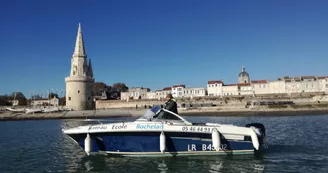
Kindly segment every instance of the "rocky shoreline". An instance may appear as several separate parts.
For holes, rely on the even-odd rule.
[[[93,119],[104,118],[127,117],[138,117],[143,115],[146,109],[105,109],[103,110],[74,111],[67,111],[52,113],[38,113],[34,114],[16,113],[5,111],[0,112],[0,121],[28,120],[39,120],[62,119]],[[328,108],[304,108],[294,109],[290,108],[280,109],[267,108],[257,109],[244,108],[230,109],[220,109],[216,107],[212,107],[208,108],[179,108],[179,114],[182,116],[292,116],[311,115],[328,114]]]

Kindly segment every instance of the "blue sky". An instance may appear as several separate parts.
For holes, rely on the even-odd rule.
[[[154,90],[177,84],[185,84],[189,87],[206,87],[208,80],[223,79],[225,83],[236,83],[238,74],[241,69],[244,64],[252,79],[265,79],[272,80],[282,76],[317,75],[328,75],[328,9],[328,1],[286,0],[248,0],[209,0],[205,1],[185,0],[121,0],[117,1],[107,0],[88,1],[80,0],[55,0],[5,0],[0,2],[0,54],[1,62],[0,75],[1,79],[0,94],[10,93],[16,91],[22,91],[27,97],[32,93],[45,93],[49,89],[65,89],[64,78],[69,75],[70,67],[70,60],[74,47],[78,24],[81,23],[88,58],[92,59],[95,80],[111,84],[118,82],[124,82],[130,87],[144,86]]]

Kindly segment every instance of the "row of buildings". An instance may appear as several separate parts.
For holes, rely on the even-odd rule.
[[[276,80],[251,80],[249,74],[246,72],[244,67],[242,67],[242,70],[239,74],[238,79],[238,83],[234,84],[226,84],[221,80],[211,80],[207,82],[207,87],[193,88],[187,88],[184,84],[179,85],[175,85],[171,87],[166,87],[161,90],[158,90],[152,93],[149,88],[144,88],[140,87],[136,88],[132,88],[127,92],[121,92],[121,100],[136,99],[156,99],[165,98],[167,94],[171,93],[175,97],[181,98],[184,97],[192,98],[192,97],[215,96],[246,96],[281,95],[299,95],[303,93],[324,94],[328,94],[328,76],[310,76],[288,77],[279,78]]]
[[[121,100],[138,99],[156,99],[165,98],[167,94],[171,93],[175,97],[186,97],[190,98],[194,97],[213,96],[242,96],[249,95],[251,96],[273,94],[291,94],[310,93],[328,93],[328,76],[318,77],[314,76],[286,77],[276,80],[271,81],[265,80],[250,80],[249,74],[246,72],[244,66],[239,74],[237,84],[226,84],[221,80],[212,80],[208,81],[207,86],[198,88],[188,88],[184,85],[176,85],[152,92],[149,88],[144,88],[140,87],[136,88],[132,88],[127,92],[121,92]],[[65,78],[66,88],[66,107],[75,110],[80,110],[93,109],[95,106],[93,89],[95,78],[93,72],[91,61],[87,56],[82,35],[81,25],[79,23],[76,39],[74,51],[71,57],[71,67],[69,76]],[[52,100],[34,100],[33,105],[51,104],[55,105],[59,104],[59,100],[54,99]],[[106,96],[102,97],[100,98],[107,98]]]
[[[31,100],[31,106],[45,106],[49,105],[54,106],[58,106],[62,105],[62,100],[59,98],[54,97],[50,99],[45,98],[37,99],[35,99]]]

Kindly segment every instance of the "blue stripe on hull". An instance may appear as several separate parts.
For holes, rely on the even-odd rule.
[[[92,144],[92,152],[104,151],[108,152],[112,154],[120,154],[127,153],[127,155],[132,154],[134,155],[138,153],[142,155],[143,154],[150,154],[152,153],[156,155],[160,150],[160,138],[159,140],[160,133],[151,133],[115,133],[91,134]],[[169,133],[165,133],[166,137],[166,152],[175,155],[184,155],[186,154],[191,155],[196,152],[196,153],[200,154],[201,151],[203,155],[221,154],[216,151],[215,153],[211,152],[213,150],[211,138],[210,134],[181,133]],[[224,152],[222,154],[227,154],[231,153],[235,154],[235,151],[245,151],[246,154],[251,153],[255,150],[251,141],[235,141],[223,139],[221,135],[221,148]],[[73,139],[77,141],[82,148],[84,148],[84,140],[86,135],[70,135]]]

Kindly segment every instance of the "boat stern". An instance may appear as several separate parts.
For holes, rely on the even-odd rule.
[[[260,123],[250,123],[252,124],[247,124],[246,127],[248,127],[252,129],[256,135],[256,138],[258,139],[255,139],[250,136],[245,136],[245,140],[249,140],[253,142],[254,144],[254,140],[257,140],[258,142],[258,148],[254,147],[256,148],[256,151],[262,151],[267,149],[268,147],[268,145],[266,139],[266,130],[264,125]]]

